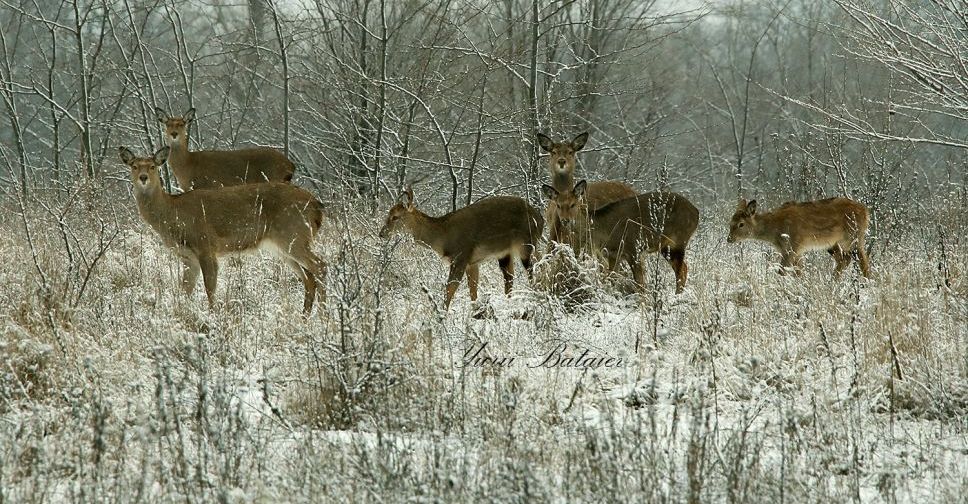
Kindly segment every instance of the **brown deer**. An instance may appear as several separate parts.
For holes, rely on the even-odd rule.
[[[865,237],[869,222],[868,209],[861,203],[845,198],[830,198],[822,200],[806,202],[788,202],[771,212],[757,214],[757,202],[741,199],[732,218],[727,242],[732,243],[748,239],[762,240],[771,244],[781,253],[781,274],[785,274],[787,268],[792,268],[797,276],[802,275],[802,253],[809,250],[827,250],[836,262],[835,273],[838,277],[850,263],[853,256],[857,257],[861,272],[866,277],[870,276],[869,262],[865,246]]]
[[[698,227],[699,211],[688,199],[676,193],[668,192],[652,192],[624,199],[587,211],[592,246],[604,252],[610,271],[614,271],[620,258],[628,263],[635,281],[644,289],[645,285],[644,273],[640,257],[641,252],[660,252],[669,263],[676,275],[676,293],[682,293],[687,280],[688,268],[685,258],[687,244]],[[557,204],[559,218],[565,225],[581,217],[581,201],[590,186],[583,179],[570,190],[561,192],[548,185],[542,187],[544,194]]]
[[[572,214],[571,209],[559,209],[557,201],[551,198],[544,214],[550,226],[550,240],[554,242],[562,242],[570,244],[575,250],[586,250],[588,231],[586,212],[597,210],[607,204],[636,195],[635,190],[624,182],[611,181],[588,182],[584,198],[579,201],[578,218],[571,219],[566,226],[559,217],[560,212]],[[571,142],[555,142],[545,134],[537,133],[538,145],[548,153],[548,162],[551,175],[551,185],[559,194],[571,191],[575,185],[574,173],[576,162],[576,153],[584,147],[588,138],[588,132],[577,135]]]
[[[304,311],[307,315],[311,312],[318,284],[321,298],[325,300],[326,263],[311,251],[313,240],[321,225],[323,217],[323,206],[313,195],[301,188],[285,183],[269,183],[233,186],[220,189],[199,189],[176,195],[166,193],[161,184],[158,167],[168,159],[169,147],[160,148],[151,158],[135,157],[128,148],[120,147],[120,159],[131,168],[131,178],[140,215],[160,236],[165,245],[174,249],[185,265],[182,287],[189,296],[193,292],[198,276],[202,274],[210,308],[214,308],[219,256],[264,248],[281,257],[298,275],[305,287]]]
[[[195,118],[195,109],[191,108],[182,117],[170,116],[162,108],[155,107],[156,118],[165,126],[165,135],[171,149],[169,164],[182,190],[217,188],[227,186],[271,181],[282,182],[292,181],[295,165],[283,154],[275,149],[266,147],[250,148],[225,151],[189,151],[188,128]]]
[[[378,235],[385,239],[395,232],[403,230],[410,233],[415,239],[437,252],[443,259],[450,262],[450,270],[447,282],[444,309],[448,308],[457,289],[466,272],[471,300],[476,301],[479,275],[479,263],[497,258],[504,277],[505,294],[509,296],[513,282],[513,258],[519,257],[530,278],[532,271],[532,256],[543,231],[544,221],[539,211],[520,198],[507,196],[488,197],[440,217],[429,216],[416,208],[412,190],[408,188],[402,195],[407,200],[398,202],[389,211],[385,224]]]

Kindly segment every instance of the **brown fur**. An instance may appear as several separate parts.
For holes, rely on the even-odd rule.
[[[588,182],[585,197],[574,202],[580,207],[576,217],[566,222],[561,221],[557,202],[551,197],[545,211],[546,221],[550,223],[550,241],[570,244],[576,251],[588,251],[588,223],[587,212],[596,210],[610,203],[636,195],[635,189],[623,182],[613,181]],[[548,154],[548,160],[551,177],[551,186],[560,193],[571,191],[575,184],[574,175],[576,163],[576,153],[584,147],[589,133],[582,133],[569,142],[555,142],[540,132],[537,136],[540,145]],[[560,213],[572,214],[571,209],[565,208]]]
[[[202,274],[210,307],[214,305],[219,256],[251,250],[261,247],[268,248],[285,260],[303,282],[305,287],[304,312],[311,313],[318,282],[322,299],[325,299],[326,263],[311,251],[312,242],[322,223],[323,206],[313,195],[303,189],[284,183],[269,183],[234,186],[221,189],[199,189],[176,195],[166,194],[161,185],[158,167],[165,162],[170,148],[163,147],[151,158],[138,158],[122,146],[119,152],[123,162],[130,167],[134,191],[141,216],[160,236],[166,246],[173,248],[181,258],[185,267],[182,286],[189,295],[194,289],[198,276]]]
[[[396,204],[390,210],[385,224],[379,233],[383,239],[400,230],[406,230],[417,240],[437,252],[441,257],[450,262],[450,271],[446,287],[445,309],[447,309],[466,271],[471,299],[477,300],[479,263],[497,258],[505,280],[505,293],[510,294],[513,281],[513,256],[519,256],[530,278],[532,271],[532,255],[543,230],[544,222],[540,212],[521,198],[505,196],[488,197],[440,217],[432,217],[418,210],[414,205],[412,190],[405,193],[407,200]]]
[[[756,201],[740,200],[731,221],[728,242],[732,243],[746,239],[754,239],[768,242],[781,253],[781,274],[785,273],[785,268],[792,267],[797,275],[802,274],[802,253],[808,250],[826,249],[836,262],[835,274],[839,276],[856,255],[862,274],[866,277],[870,276],[869,262],[865,246],[865,237],[869,222],[868,209],[862,204],[846,198],[831,198],[823,200],[806,202],[788,202],[772,212],[756,214]]]
[[[155,108],[158,121],[165,125],[165,135],[171,148],[169,164],[181,188],[185,190],[201,189],[271,181],[288,182],[292,179],[295,166],[284,154],[275,149],[266,147],[249,148],[226,151],[189,151],[188,142],[188,127],[194,119],[195,109],[191,109],[182,117],[172,117],[160,108]]]
[[[686,283],[688,271],[685,255],[686,246],[698,227],[699,211],[689,200],[679,194],[668,192],[652,192],[620,200],[588,212],[591,242],[594,248],[604,250],[610,271],[614,271],[620,258],[628,263],[635,281],[644,289],[644,275],[640,257],[641,252],[660,252],[670,264],[676,276],[676,292],[681,293]],[[561,193],[548,186],[544,186],[545,192],[559,204],[559,208],[571,208],[572,212],[560,214],[563,220],[575,219],[580,209],[575,202],[581,199],[589,185],[581,180],[572,190]]]

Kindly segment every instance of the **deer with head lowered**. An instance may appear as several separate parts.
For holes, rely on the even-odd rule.
[[[496,258],[504,277],[505,294],[509,296],[513,283],[514,259],[519,257],[530,278],[532,271],[532,256],[543,231],[544,221],[539,211],[520,198],[507,196],[493,196],[482,199],[472,204],[440,217],[429,216],[416,208],[412,190],[408,188],[402,196],[406,199],[397,203],[389,211],[385,224],[379,234],[381,238],[387,238],[394,232],[405,231],[450,262],[450,270],[447,282],[444,309],[448,308],[457,289],[466,272],[471,300],[476,301],[477,295],[480,263]]]
[[[624,182],[612,181],[587,182],[584,197],[575,201],[579,206],[573,213],[571,209],[560,209],[555,199],[550,199],[545,215],[550,227],[550,241],[561,242],[567,243],[577,250],[585,250],[588,239],[587,213],[598,209],[607,204],[636,195],[634,189]],[[537,138],[539,145],[548,155],[548,164],[551,176],[551,187],[561,194],[571,191],[575,185],[576,153],[584,147],[588,138],[588,132],[577,135],[572,141],[556,142],[544,134],[538,133]],[[564,221],[559,217],[562,212],[578,216]]]
[[[668,192],[652,192],[616,201],[587,212],[590,240],[593,247],[604,252],[610,271],[614,271],[620,258],[628,263],[634,279],[641,288],[645,288],[644,273],[640,256],[641,252],[660,252],[669,263],[676,277],[676,293],[682,293],[687,280],[688,268],[685,258],[686,246],[698,227],[699,211],[688,199],[676,193]],[[548,185],[543,185],[542,189],[547,198],[557,204],[559,218],[566,226],[570,222],[581,217],[582,200],[587,193],[589,185],[582,179],[570,190],[561,192]]]
[[[121,159],[129,168],[140,215],[160,236],[165,245],[175,250],[184,264],[183,287],[188,295],[193,292],[198,276],[202,275],[210,308],[214,308],[219,256],[238,253],[261,248],[267,249],[279,256],[295,271],[305,286],[304,311],[307,315],[312,311],[318,285],[321,298],[325,299],[326,263],[311,250],[313,239],[322,225],[323,206],[313,195],[301,188],[285,183],[268,183],[233,186],[220,189],[199,189],[176,195],[167,194],[162,187],[158,168],[168,159],[169,147],[162,147],[149,158],[137,157],[127,148],[121,147],[119,151]]]
[[[165,126],[165,136],[171,149],[169,164],[182,190],[203,189],[262,182],[290,182],[293,176],[295,166],[287,157],[276,149],[265,147],[251,148],[223,151],[210,150],[204,151],[189,151],[188,128],[195,118],[195,109],[191,108],[182,116],[170,116],[162,108],[155,107],[156,118]]]
[[[865,237],[869,222],[869,214],[866,206],[850,199],[840,197],[808,202],[787,202],[771,212],[757,214],[757,202],[741,199],[731,220],[727,242],[732,243],[748,239],[755,239],[769,243],[781,253],[781,274],[785,274],[787,268],[792,268],[797,276],[802,275],[802,253],[811,250],[827,250],[836,263],[834,273],[838,276],[849,266],[852,258],[857,257],[860,270],[865,277],[870,277],[870,267],[865,242]]]

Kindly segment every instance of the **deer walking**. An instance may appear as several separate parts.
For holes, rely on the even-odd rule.
[[[162,108],[155,107],[156,118],[165,126],[165,136],[171,149],[169,163],[180,187],[184,190],[217,188],[225,186],[264,182],[288,182],[292,179],[295,166],[287,157],[276,149],[265,147],[251,148],[223,151],[214,150],[204,151],[189,151],[188,128],[195,118],[195,109],[191,108],[182,116],[170,116]]]
[[[128,148],[120,147],[119,152],[122,161],[130,167],[135,196],[141,217],[158,233],[165,245],[175,250],[184,264],[182,287],[190,296],[201,272],[210,308],[214,308],[219,256],[264,248],[281,257],[298,275],[305,287],[304,313],[311,313],[318,285],[321,297],[325,301],[326,263],[311,251],[313,240],[321,226],[323,215],[323,206],[313,195],[301,188],[286,183],[270,183],[233,186],[220,189],[199,189],[176,195],[167,194],[162,187],[158,169],[168,158],[170,147],[162,147],[149,158],[136,157]]]
[[[532,273],[532,256],[543,231],[544,221],[539,211],[520,198],[507,196],[488,197],[440,217],[432,217],[415,208],[413,191],[408,188],[403,195],[407,199],[394,205],[389,211],[385,224],[379,234],[382,239],[402,230],[409,233],[417,240],[435,251],[445,260],[450,262],[450,270],[446,286],[445,311],[448,307],[466,271],[471,300],[476,301],[477,295],[480,262],[497,259],[504,278],[505,294],[509,295],[512,287],[514,270],[513,259],[519,257],[530,278]]]
[[[681,293],[685,287],[688,271],[685,255],[688,243],[698,227],[699,211],[688,199],[676,193],[668,192],[652,192],[616,201],[587,212],[592,246],[604,251],[610,272],[615,270],[619,259],[624,259],[630,267],[633,278],[641,288],[645,287],[644,273],[640,256],[643,251],[651,253],[658,252],[668,261],[676,276],[676,294]],[[559,219],[566,225],[570,222],[581,217],[581,201],[590,186],[582,179],[570,190],[561,192],[546,184],[542,187],[544,195],[557,204]]]
[[[769,243],[781,253],[781,274],[785,274],[787,268],[792,268],[799,277],[803,272],[802,253],[811,250],[827,250],[836,262],[834,273],[839,277],[850,264],[852,257],[856,256],[862,275],[870,277],[870,266],[865,244],[865,237],[869,223],[868,209],[862,204],[847,198],[839,197],[807,202],[787,202],[771,212],[757,214],[757,202],[741,199],[731,220],[727,242],[732,243],[748,239],[755,239]]]
[[[635,190],[624,182],[612,181],[589,182],[583,199],[575,202],[580,206],[576,215],[570,208],[560,209],[556,200],[550,199],[545,213],[546,219],[550,226],[550,241],[561,242],[571,245],[576,251],[587,250],[588,234],[588,222],[587,213],[598,209],[607,204],[636,195]],[[588,138],[588,132],[577,135],[572,141],[556,142],[544,134],[537,133],[538,145],[548,154],[548,164],[551,176],[551,187],[560,193],[571,191],[576,183],[574,174],[576,162],[576,153],[584,147]],[[579,216],[564,222],[558,217],[562,213]]]

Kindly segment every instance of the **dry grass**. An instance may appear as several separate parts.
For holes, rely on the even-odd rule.
[[[327,311],[302,320],[300,285],[269,258],[253,257],[222,267],[218,311],[208,313],[201,292],[189,299],[178,290],[179,264],[142,224],[125,218],[78,304],[72,306],[73,279],[58,270],[65,251],[43,214],[29,214],[37,263],[17,222],[3,223],[0,261],[29,267],[3,270],[0,419],[3,493],[16,501],[68,498],[95,500],[131,495],[153,500],[310,500],[324,492],[335,500],[368,500],[378,493],[391,500],[537,500],[742,501],[882,499],[943,500],[961,495],[967,466],[968,401],[968,306],[965,278],[953,274],[944,288],[937,257],[914,237],[872,257],[877,278],[867,281],[852,271],[837,283],[829,278],[833,262],[824,254],[811,255],[804,279],[779,276],[769,249],[753,244],[726,246],[719,223],[706,222],[691,247],[689,287],[675,297],[671,272],[663,260],[650,256],[646,273],[652,286],[644,295],[624,291],[561,248],[537,266],[534,287],[520,271],[512,297],[505,299],[497,266],[482,267],[482,302],[494,316],[477,321],[463,287],[448,314],[439,311],[446,268],[432,253],[407,240],[380,241],[374,236],[377,222],[336,212],[320,251],[332,263]],[[582,348],[623,359],[628,365],[613,369],[551,369],[526,367],[562,343],[574,357]],[[507,368],[461,366],[465,349],[486,343],[489,355],[516,358],[520,364]],[[966,271],[964,247],[953,240],[948,247],[949,271]],[[79,215],[74,228],[82,245],[97,243],[97,236]]]

